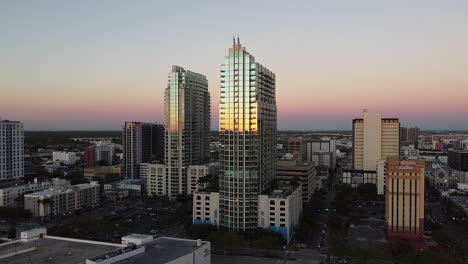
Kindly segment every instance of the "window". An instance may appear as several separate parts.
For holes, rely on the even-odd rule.
[[[285,201],[281,201],[280,204],[280,205],[284,206],[285,205]]]
[[[275,201],[274,200],[270,200],[270,205],[275,205]]]
[[[196,198],[197,200],[201,200],[201,196],[197,196]]]

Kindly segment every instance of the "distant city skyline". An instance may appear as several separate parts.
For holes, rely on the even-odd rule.
[[[360,118],[363,108],[382,113],[382,117],[399,118],[402,126],[417,126],[424,130],[468,130],[468,59],[466,26],[468,22],[468,1],[405,1],[401,0],[381,2],[368,0],[331,2],[322,1],[238,1],[239,7],[248,5],[242,17],[223,1],[179,1],[175,2],[139,1],[129,4],[125,1],[69,1],[59,2],[46,0],[41,2],[19,1],[0,2],[0,56],[2,60],[0,67],[0,118],[23,121],[25,130],[119,130],[125,121],[164,122],[164,90],[167,86],[167,73],[173,65],[180,65],[206,76],[211,97],[212,130],[218,130],[220,82],[219,69],[234,34],[239,34],[241,43],[276,74],[277,85],[278,130],[352,130],[352,118]]]

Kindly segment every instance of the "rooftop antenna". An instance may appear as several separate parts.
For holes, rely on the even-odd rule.
[[[235,35],[233,33],[233,45],[235,45]]]
[[[237,34],[237,41],[240,46],[239,34]]]

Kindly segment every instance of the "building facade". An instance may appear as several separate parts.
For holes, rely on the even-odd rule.
[[[211,109],[210,102],[210,95],[208,89],[208,82],[205,76],[198,73],[192,72],[178,66],[173,66],[168,78],[169,82],[165,92],[165,123],[166,127],[165,134],[166,138],[165,159],[165,163],[167,167],[167,174],[170,180],[168,196],[174,197],[179,194],[185,194],[187,190],[186,170],[189,165],[198,165],[208,162],[210,153],[210,144],[209,140],[210,126],[211,121],[210,116]]]
[[[18,121],[0,120],[0,182],[5,181],[11,181],[20,179],[24,177],[24,131],[23,124]]]
[[[291,181],[297,178],[301,184],[302,190],[302,198],[303,204],[309,203],[311,198],[313,194],[316,190],[315,182],[321,179],[317,176],[317,172],[312,162],[306,162],[294,160],[277,160],[277,166],[276,179],[281,180],[286,180]]]
[[[402,146],[405,146],[414,145],[416,149],[418,149],[418,145],[420,130],[418,127],[411,127],[407,128],[405,127],[401,127],[400,130],[400,141]]]
[[[171,184],[173,183],[170,178],[168,172],[168,166],[164,164],[156,164],[142,163],[140,167],[140,174],[146,176],[147,195],[151,195],[164,196],[174,197],[182,193],[185,194],[192,194],[199,191],[200,187],[204,187],[199,183],[200,178],[205,176],[209,174],[212,166],[215,165],[191,165],[183,169],[185,177],[184,182],[184,190],[180,193],[179,192],[173,193],[172,191]]]
[[[307,160],[313,162],[315,166],[323,167],[327,167],[333,170],[336,166],[336,141],[332,139],[323,139],[319,141],[312,141],[306,143],[306,152]]]
[[[281,233],[288,243],[290,242],[296,226],[299,222],[303,207],[302,202],[303,198],[300,183],[295,186],[290,184],[290,182],[284,182],[284,184],[280,181],[277,189],[271,191],[265,194],[259,195],[258,200],[258,226],[270,230]]]
[[[386,176],[387,182],[385,196],[386,232],[389,239],[395,238],[414,239],[422,239],[424,231],[424,187],[425,163],[420,161],[402,161],[397,157],[388,157],[386,163]]]
[[[468,172],[468,151],[452,150],[451,149],[448,153],[448,165],[453,169],[458,170],[456,171]]]
[[[94,146],[89,146],[84,149],[84,168],[94,168],[96,165],[96,150]]]
[[[220,177],[219,181],[221,225],[236,230],[244,230],[258,227],[258,195],[270,186],[276,175],[276,149],[277,117],[275,87],[275,74],[257,62],[253,56],[248,53],[238,40],[230,49],[221,68],[221,97],[219,107],[220,114],[219,127],[220,142],[223,147],[220,152]]]
[[[55,178],[50,181],[39,182],[35,177],[34,182],[21,185],[17,185],[6,187],[0,189],[0,207],[14,207],[18,206],[23,207],[23,200],[18,198],[25,194],[37,192],[45,190],[51,188],[55,186],[64,186],[67,182],[63,179]]]
[[[54,215],[70,214],[75,211],[82,208],[98,204],[100,200],[100,195],[99,197],[100,190],[98,182],[92,182],[88,184],[80,184],[67,187],[56,187],[46,190],[24,195],[24,208],[31,211],[32,215],[35,217],[46,217]]]
[[[399,153],[400,147],[399,143],[400,125],[397,118],[381,118],[380,113],[364,112],[362,119],[353,119],[353,168],[363,170],[376,170],[378,160],[384,160],[388,157],[399,157]]]
[[[102,166],[109,166],[113,165],[114,146],[112,145],[99,145],[95,146],[95,160],[97,163],[102,162],[103,162],[106,164]]]
[[[305,147],[305,143],[303,138],[289,138],[288,141],[288,153],[292,154],[294,159],[297,160],[301,161],[305,159],[306,150]]]
[[[152,161],[163,162],[164,160],[165,136],[165,128],[164,124],[158,123],[144,123],[142,127],[142,162],[148,162]]]
[[[55,161],[62,163],[65,165],[73,165],[78,159],[78,158],[75,152],[53,152],[52,155],[52,160]]]
[[[140,171],[139,167],[140,163],[146,163],[151,161],[161,154],[163,147],[161,147],[161,143],[164,139],[164,137],[160,138],[162,136],[161,129],[163,129],[163,125],[156,123],[132,122],[125,122],[123,129],[122,141],[124,149],[123,155],[124,165],[124,174],[127,179],[135,179],[140,178],[139,171]]]
[[[193,222],[196,224],[211,224],[219,227],[220,220],[219,207],[219,192],[213,192],[207,193],[201,192],[194,195],[193,204]]]

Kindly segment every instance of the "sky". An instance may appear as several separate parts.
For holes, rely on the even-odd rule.
[[[218,129],[218,105],[220,94],[220,66],[232,43],[232,34],[238,34],[241,42],[258,61],[276,74],[278,130],[351,130],[351,119],[361,117],[363,108],[382,113],[383,117],[398,117],[403,126],[418,126],[423,129],[468,129],[468,0],[394,0],[390,1],[358,0],[220,1],[128,1],[112,0],[88,1],[44,0],[40,1],[0,0],[0,118],[21,121],[31,130],[118,130],[125,121],[164,121],[164,91],[171,66],[178,65],[207,76],[212,100],[212,130]]]

